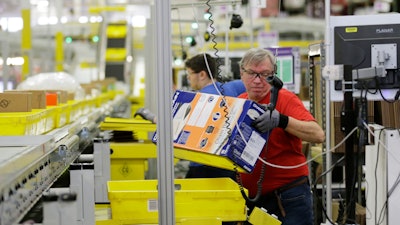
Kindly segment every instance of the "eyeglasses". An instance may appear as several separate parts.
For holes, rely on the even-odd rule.
[[[255,79],[257,77],[266,79],[267,78],[274,75],[274,72],[265,71],[260,73],[254,72],[256,71],[248,70],[242,67],[242,71],[246,73],[251,79]]]
[[[186,71],[187,75],[192,75],[200,73],[199,72]]]

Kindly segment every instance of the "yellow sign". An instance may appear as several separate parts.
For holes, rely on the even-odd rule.
[[[358,28],[356,27],[346,27],[345,31],[347,32],[345,33],[354,33],[358,32]]]

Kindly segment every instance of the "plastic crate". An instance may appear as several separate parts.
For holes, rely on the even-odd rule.
[[[96,98],[87,98],[83,100],[81,100],[83,104],[82,105],[82,113],[85,114],[92,112],[96,107]]]
[[[37,121],[36,126],[36,134],[42,134],[46,132],[46,119],[47,119],[45,115],[47,114],[45,109],[32,109],[32,112],[40,114],[40,119]]]
[[[70,109],[69,120],[71,122],[76,120],[82,115],[82,111],[83,103],[80,101],[75,100],[71,100],[66,103],[70,105]]]
[[[95,97],[96,108],[97,106],[98,108],[104,105],[111,100],[112,100],[112,94],[111,92],[107,92],[105,93],[101,93],[99,96]]]
[[[133,142],[121,143],[111,142],[109,147],[113,150],[110,156],[110,162],[111,180],[142,180],[146,178],[146,173],[148,169],[148,159],[157,157],[157,152],[155,143],[149,142]]]
[[[239,185],[229,178],[218,178],[202,179],[175,179],[175,215],[177,220],[200,218],[218,218],[222,221],[244,221],[246,218],[246,210],[245,201],[240,192]],[[131,223],[158,223],[158,193],[157,188],[158,180],[135,180],[131,181],[108,181],[108,196],[110,201],[112,217],[113,220],[128,221]]]
[[[100,125],[100,128],[103,130],[126,131],[133,131],[134,133],[135,138],[139,140],[150,140],[153,136],[156,129],[156,124],[154,124],[150,121],[138,118],[139,119],[133,118],[118,118],[106,117]]]
[[[45,109],[33,109],[32,112],[35,112],[40,114],[40,119],[38,123],[37,124],[37,128],[36,133],[38,134],[42,134],[50,131],[55,128],[56,124],[55,119],[55,114],[56,112],[54,108],[47,108]]]
[[[42,116],[42,112],[15,112],[11,113],[0,113],[0,135],[38,135],[38,127],[40,124]]]
[[[53,115],[55,119],[55,127],[58,128],[63,126],[69,123],[70,121],[70,116],[69,118],[71,108],[69,104],[59,104],[61,105],[53,106],[48,106],[47,108],[51,110],[51,109],[55,110],[55,113]]]

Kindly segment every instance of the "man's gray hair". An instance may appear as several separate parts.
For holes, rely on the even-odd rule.
[[[252,48],[247,51],[239,63],[240,67],[240,69],[244,68],[245,66],[249,64],[253,65],[257,65],[263,62],[268,59],[269,59],[272,65],[275,65],[275,57],[272,51],[268,50],[269,49],[257,48]]]

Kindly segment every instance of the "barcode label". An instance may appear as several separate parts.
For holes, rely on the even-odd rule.
[[[266,140],[262,138],[262,136],[258,134],[259,133],[253,131],[248,141],[247,140],[247,144],[243,151],[241,156],[245,162],[246,162],[253,166],[256,162],[259,156],[264,145],[266,141]]]
[[[246,162],[251,162],[255,161],[254,158],[255,160],[255,156],[254,156],[248,152],[247,151],[243,151],[242,156],[243,160],[244,158]]]
[[[156,199],[149,199],[148,202],[148,211],[151,212],[158,211],[158,200]]]

